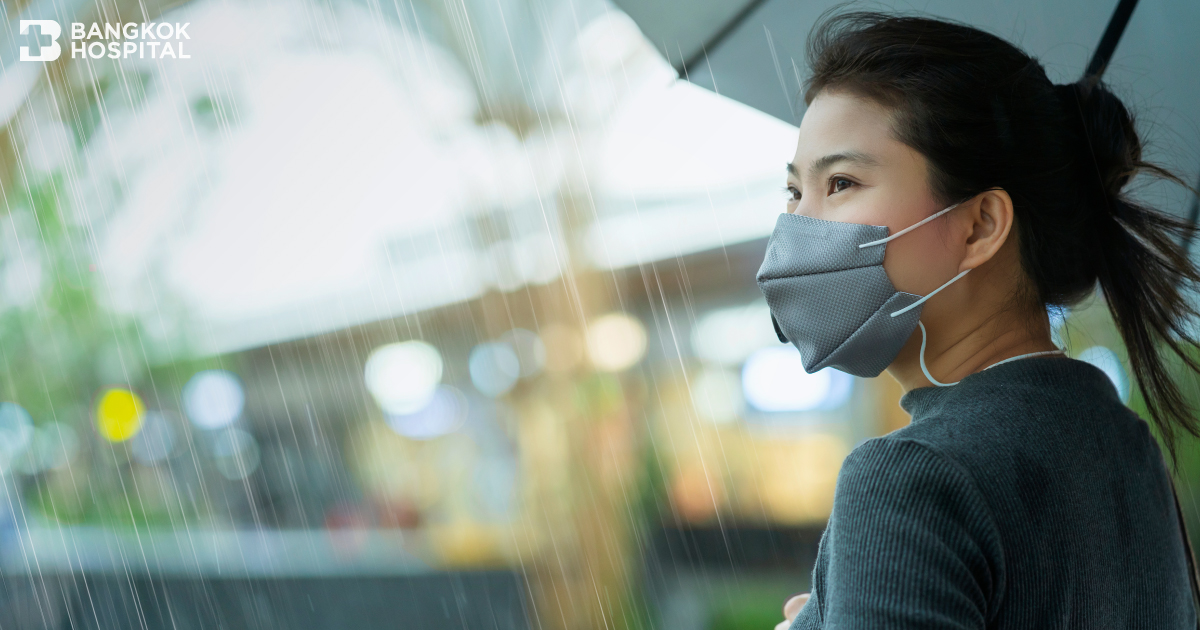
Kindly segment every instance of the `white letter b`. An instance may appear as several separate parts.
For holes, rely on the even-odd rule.
[[[19,52],[21,61],[41,61],[45,62],[57,60],[61,53],[61,47],[57,40],[61,33],[61,27],[55,20],[19,20],[19,32],[23,35],[28,34],[31,26],[38,28],[35,35],[38,51],[38,55],[30,55],[30,46],[21,46]],[[40,39],[48,35],[51,39],[50,45],[44,45]]]

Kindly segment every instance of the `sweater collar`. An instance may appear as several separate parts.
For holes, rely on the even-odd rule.
[[[995,366],[968,375],[952,386],[928,386],[912,389],[902,395],[899,404],[915,420],[935,414],[946,400],[953,397],[969,396],[991,386],[1028,386],[1048,391],[1069,390],[1073,396],[1097,396],[1120,401],[1116,388],[1105,372],[1090,363],[1062,356],[1043,356],[1026,358]]]

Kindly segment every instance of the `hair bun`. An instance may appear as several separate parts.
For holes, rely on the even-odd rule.
[[[1131,179],[1141,159],[1141,146],[1132,117],[1119,98],[1098,81],[1082,80],[1074,83],[1053,85],[1066,114],[1068,139],[1079,157],[1075,165],[1082,180],[1093,186],[1099,185],[1105,194],[1116,196]]]

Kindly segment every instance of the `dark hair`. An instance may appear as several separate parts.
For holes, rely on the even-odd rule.
[[[1141,160],[1142,149],[1133,120],[1122,102],[1096,79],[1054,86],[1038,61],[1001,38],[969,26],[928,18],[856,12],[826,15],[814,29],[809,40],[810,77],[804,94],[807,104],[823,89],[843,89],[880,103],[892,111],[896,138],[924,155],[929,164],[931,189],[947,205],[992,189],[1004,189],[1013,200],[1021,266],[1028,278],[1016,299],[1028,305],[1072,306],[1092,295],[1098,282],[1126,346],[1132,368],[1155,426],[1173,458],[1179,429],[1200,436],[1200,427],[1159,353],[1163,342],[1193,370],[1200,369],[1183,345],[1197,345],[1184,328],[1196,312],[1181,293],[1182,284],[1200,284],[1200,274],[1188,259],[1184,245],[1195,230],[1189,223],[1139,204],[1121,193],[1135,173],[1146,172],[1184,184],[1169,172]]]

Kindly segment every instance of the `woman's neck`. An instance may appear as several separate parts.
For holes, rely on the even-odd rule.
[[[1012,311],[1006,311],[1003,316],[995,314],[979,317],[938,318],[925,321],[927,336],[924,360],[926,368],[934,379],[942,383],[953,383],[968,375],[984,369],[1002,360],[1028,353],[1058,350],[1051,341],[1049,319],[1045,311],[1023,317],[1011,317]],[[887,370],[900,384],[905,392],[916,388],[934,386],[925,375],[920,366],[921,331],[917,329]]]

